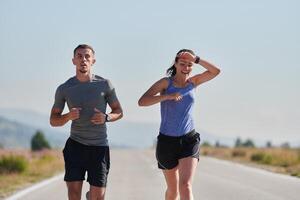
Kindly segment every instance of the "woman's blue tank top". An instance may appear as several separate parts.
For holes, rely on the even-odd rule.
[[[165,135],[178,137],[184,135],[189,132],[195,129],[193,120],[192,113],[194,102],[194,84],[190,82],[186,87],[182,88],[174,87],[172,77],[167,80],[169,80],[169,84],[167,88],[163,94],[179,93],[184,97],[178,101],[172,100],[168,100],[160,102],[161,110],[161,116],[160,133]]]

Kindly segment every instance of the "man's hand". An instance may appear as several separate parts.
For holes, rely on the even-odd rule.
[[[95,113],[91,119],[91,122],[95,124],[99,124],[97,125],[103,124],[105,123],[105,119],[106,115],[96,108],[94,108]]]
[[[71,109],[68,114],[68,119],[70,120],[74,120],[79,119],[80,115],[80,112],[81,108],[71,108]]]

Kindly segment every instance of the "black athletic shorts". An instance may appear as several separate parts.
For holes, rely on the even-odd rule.
[[[85,180],[85,174],[87,171],[87,180],[90,185],[101,187],[106,187],[108,173],[109,173],[110,164],[110,160],[109,147],[107,146],[92,146],[84,145],[70,138],[66,142],[63,152],[65,163],[65,175],[64,180],[68,182],[75,181],[81,181]]]
[[[183,136],[177,137],[168,136],[161,133],[158,135],[157,139],[156,154],[156,158],[158,162],[158,168],[163,169],[172,169],[178,165],[178,160],[182,158],[189,157],[193,157],[198,159],[199,161],[200,147],[200,134],[194,130],[190,132]]]

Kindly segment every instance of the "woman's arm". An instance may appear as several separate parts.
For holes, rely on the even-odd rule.
[[[214,65],[210,63],[209,62],[202,59],[200,59],[198,63],[200,65],[206,69],[207,69],[206,71],[200,74],[198,74],[190,78],[190,81],[196,86],[197,86],[212,79],[217,76],[220,72],[220,69],[218,68]]]
[[[139,100],[138,103],[139,106],[149,106],[158,103],[162,101],[169,100],[179,100],[182,98],[180,94],[179,93],[169,94],[162,95],[162,92],[167,88],[169,83],[167,79],[165,78],[163,78],[152,85],[142,96]]]

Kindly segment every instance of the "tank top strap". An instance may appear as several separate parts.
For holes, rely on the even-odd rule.
[[[175,87],[174,84],[174,82],[173,77],[167,77],[168,81],[168,86],[166,90],[167,90],[171,87]],[[188,85],[186,87],[194,89],[192,88],[195,88],[195,86],[193,82],[189,80],[188,81]],[[182,89],[184,89],[183,87]]]
[[[166,90],[167,90],[171,87],[173,86],[173,82],[172,77],[167,77],[168,82],[168,86]]]

